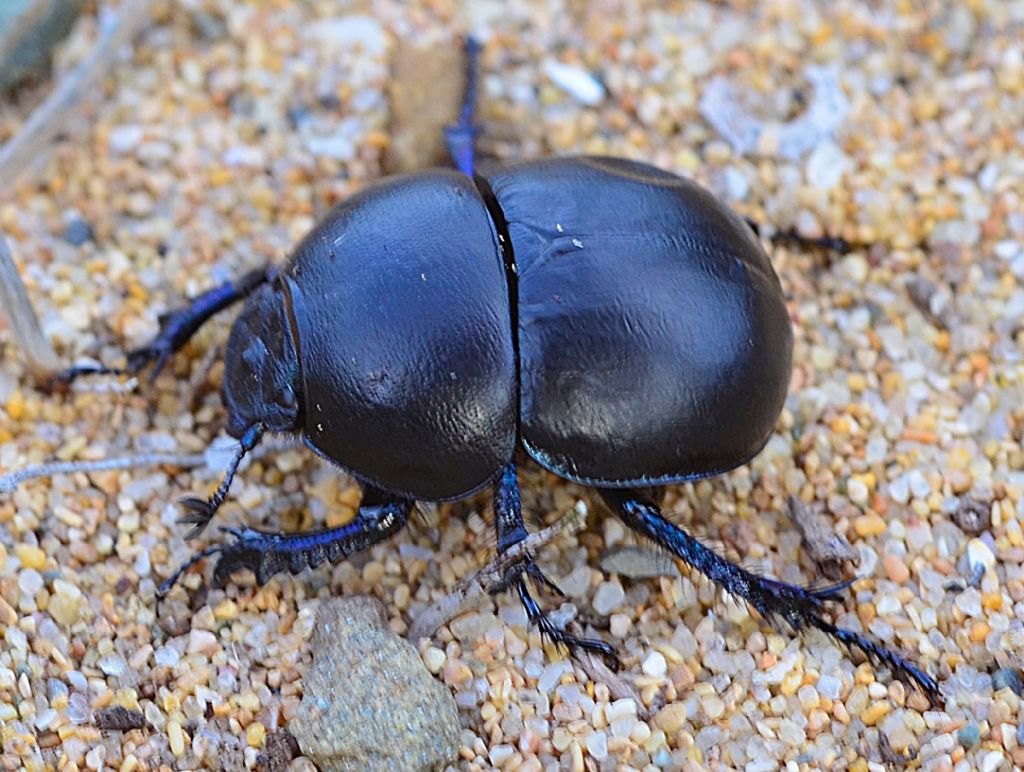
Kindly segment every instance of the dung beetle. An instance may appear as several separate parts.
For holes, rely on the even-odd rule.
[[[239,462],[265,432],[299,435],[312,451],[360,481],[364,499],[351,523],[298,535],[229,528],[235,540],[200,552],[160,586],[164,594],[197,559],[217,554],[214,583],[222,583],[236,570],[251,569],[260,584],[285,568],[293,573],[350,556],[400,531],[418,500],[456,500],[492,488],[499,554],[526,538],[514,459],[518,448],[559,477],[594,488],[622,521],[773,621],[780,619],[796,630],[814,627],[863,652],[934,696],[937,682],[899,654],[856,632],[835,626],[824,617],[824,602],[838,600],[849,583],[808,589],[758,575],[724,558],[663,516],[643,489],[715,476],[748,462],[767,443],[782,409],[791,373],[793,335],[781,286],[768,256],[748,224],[702,187],[683,177],[635,161],[597,157],[556,158],[507,164],[478,174],[474,167],[473,62],[461,121],[447,135],[458,170],[436,169],[389,178],[367,186],[332,210],[295,248],[285,266],[258,271],[213,289],[164,319],[155,341],[129,354],[127,371],[160,366],[211,316],[239,299],[246,301],[230,332],[225,353],[224,392],[229,432],[241,445],[213,497],[183,501],[194,538],[224,501]],[[615,657],[610,645],[558,630],[534,599],[527,580],[558,590],[529,557],[508,569],[501,588],[515,589],[532,623],[557,643]],[[105,368],[78,368],[68,378]]]

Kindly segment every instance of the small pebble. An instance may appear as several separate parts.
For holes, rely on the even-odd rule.
[[[978,745],[980,741],[980,731],[978,726],[972,722],[962,727],[959,731],[957,737],[960,744],[965,748],[970,749]]]
[[[592,106],[599,104],[604,98],[605,92],[603,85],[592,75],[581,68],[563,63],[553,59],[546,59],[542,66],[543,71],[557,86],[571,95],[582,104]]]
[[[171,751],[175,757],[179,757],[183,755],[185,750],[185,734],[180,724],[176,721],[172,720],[167,723],[167,735]]]
[[[642,667],[643,672],[650,676],[659,678],[664,676],[667,670],[667,664],[664,656],[660,652],[652,651],[643,662]]]
[[[967,551],[968,564],[971,566],[972,572],[977,570],[983,572],[987,571],[995,567],[996,559],[990,547],[981,539],[974,538],[968,542]]]
[[[44,551],[38,547],[25,544],[18,544],[14,546],[13,552],[20,562],[22,567],[26,569],[40,570],[44,568],[46,563],[46,555]]]
[[[435,647],[427,647],[422,654],[424,663],[430,672],[436,674],[440,672],[443,668],[447,658],[443,651]]]
[[[618,607],[625,600],[625,593],[621,584],[616,581],[605,581],[599,586],[593,598],[593,607],[595,612],[605,617]]]
[[[908,580],[910,575],[909,570],[903,558],[893,553],[886,553],[882,561],[884,569],[888,578],[892,581],[898,584],[902,584]]]
[[[1022,681],[1021,673],[1019,669],[1011,667],[1005,667],[997,670],[992,677],[993,690],[998,691],[1004,688],[1010,688],[1017,696],[1021,696],[1024,689],[1024,681]]]
[[[94,238],[92,227],[84,220],[75,216],[67,224],[63,236],[66,241],[73,246],[81,246]]]
[[[608,755],[608,748],[607,735],[602,731],[596,731],[588,735],[586,741],[586,748],[589,755],[597,761],[602,761],[606,759]]]

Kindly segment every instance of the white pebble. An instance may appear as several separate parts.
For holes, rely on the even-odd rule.
[[[923,474],[918,470],[914,470],[909,473],[909,481],[910,491],[913,496],[917,498],[925,498],[929,496],[931,492],[931,486]]]
[[[424,651],[422,657],[425,665],[430,672],[436,674],[440,672],[444,665],[447,658],[445,652],[438,648],[431,646]]]
[[[982,759],[980,769],[984,772],[995,772],[1003,766],[1005,759],[1004,754],[1000,751],[989,751]]]
[[[617,638],[622,639],[626,638],[631,628],[632,624],[631,619],[626,614],[614,614],[609,617],[609,629],[612,635]]]
[[[124,155],[134,150],[140,143],[144,135],[144,130],[143,126],[136,124],[127,124],[115,127],[108,133],[108,146],[111,153],[117,155]]]
[[[187,650],[189,654],[201,653],[202,654],[211,654],[218,648],[218,642],[216,636],[211,632],[198,629],[194,629],[190,632]]]
[[[493,746],[489,753],[489,758],[491,762],[495,767],[499,767],[507,761],[514,755],[515,751],[514,746],[505,744]]]
[[[180,653],[173,647],[165,644],[155,651],[154,658],[156,665],[162,667],[173,667],[180,660]]]
[[[106,747],[103,745],[96,745],[86,754],[86,765],[89,769],[98,770],[102,768],[106,753]]]
[[[617,582],[603,582],[598,588],[593,600],[593,607],[596,612],[603,616],[607,615],[621,604],[625,597],[625,593],[621,585]]]
[[[823,697],[834,700],[839,697],[842,685],[840,679],[834,676],[828,675],[823,675],[818,679],[817,686],[817,692]]]
[[[43,589],[44,583],[43,579],[40,573],[34,569],[29,568],[21,571],[19,575],[18,582],[19,588],[24,596],[32,598],[41,590]]]
[[[667,670],[667,664],[665,658],[660,652],[654,651],[645,659],[642,665],[642,669],[644,673],[650,676],[660,678],[664,676]]]
[[[837,186],[850,165],[850,161],[840,147],[830,140],[826,140],[815,147],[808,159],[805,171],[808,183],[819,190],[827,191]]]
[[[626,717],[635,717],[637,713],[636,701],[632,698],[622,698],[611,703],[605,707],[605,718],[610,723]]]
[[[899,476],[890,483],[888,487],[889,496],[897,503],[901,504],[905,504],[909,501],[910,491],[908,476],[905,474]]]
[[[104,674],[111,676],[119,676],[124,674],[127,668],[125,660],[119,655],[109,655],[100,659],[97,663]]]
[[[592,75],[581,68],[571,65],[565,64],[554,59],[547,59],[543,65],[544,73],[553,83],[584,105],[593,106],[598,104],[604,99],[605,93],[604,86]]]
[[[586,742],[587,751],[590,756],[596,760],[601,761],[607,758],[608,749],[607,744],[607,737],[603,731],[595,731],[587,737]]]
[[[549,664],[544,669],[538,681],[538,690],[543,694],[550,694],[558,683],[567,666],[566,662],[562,661]]]
[[[855,505],[862,506],[868,503],[869,492],[865,483],[859,479],[851,478],[848,483],[847,490],[850,499]]]

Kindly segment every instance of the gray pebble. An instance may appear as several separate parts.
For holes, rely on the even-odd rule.
[[[1010,688],[1016,695],[1021,696],[1024,685],[1019,669],[1009,667],[999,668],[993,675],[992,680],[994,692],[1004,688]]]
[[[625,593],[621,585],[617,582],[603,582],[598,588],[593,600],[593,608],[598,614],[607,615],[621,604],[625,597]]]
[[[73,246],[80,246],[93,239],[93,230],[89,223],[79,217],[74,217],[67,223],[64,234],[64,240]]]
[[[319,608],[312,644],[313,661],[304,683],[304,694],[298,712],[289,726],[301,749],[324,772],[339,770],[417,770],[442,766],[455,758],[459,747],[461,728],[456,704],[449,690],[430,675],[413,646],[389,630],[384,609],[377,599],[366,596],[349,596],[328,601]]]
[[[678,577],[680,572],[670,557],[662,551],[645,546],[623,545],[609,550],[600,558],[600,566],[605,572],[618,574],[633,579],[645,579],[663,576]]]
[[[969,749],[978,745],[980,741],[980,729],[976,724],[970,723],[961,728],[958,733],[958,740],[963,747]]]

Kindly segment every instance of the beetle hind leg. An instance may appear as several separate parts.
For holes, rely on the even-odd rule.
[[[722,557],[682,529],[664,518],[657,505],[647,501],[634,490],[601,489],[600,493],[608,505],[627,526],[665,548],[731,595],[738,597],[756,609],[761,616],[771,620],[782,620],[797,632],[814,626],[849,648],[859,648],[873,661],[890,667],[900,678],[916,685],[934,702],[938,696],[938,685],[934,679],[901,655],[857,632],[835,626],[824,617],[824,602],[840,600],[842,592],[850,585],[846,582],[817,588],[806,588],[761,576],[741,567]]]
[[[465,39],[466,63],[466,84],[458,122],[445,129],[445,140],[452,160],[459,170],[469,176],[473,176],[475,164],[475,141],[480,132],[480,128],[474,118],[477,89],[479,44],[472,36]]]
[[[601,640],[574,636],[558,628],[533,596],[527,583],[528,576],[536,586],[544,586],[563,598],[565,594],[541,571],[529,555],[510,566],[501,581],[491,588],[492,593],[514,588],[526,612],[529,622],[537,627],[543,637],[567,649],[572,653],[578,650],[586,650],[600,655],[608,659],[614,664],[618,661],[613,648]],[[525,539],[527,534],[522,514],[515,465],[511,463],[504,468],[494,493],[494,509],[499,555]]]

